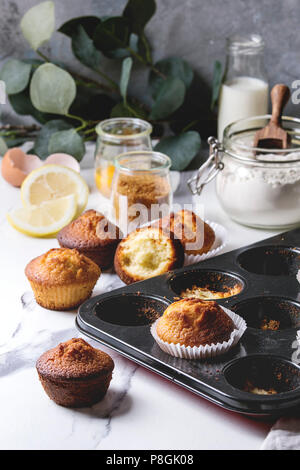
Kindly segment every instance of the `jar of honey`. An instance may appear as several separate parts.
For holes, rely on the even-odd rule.
[[[96,131],[98,135],[95,156],[95,182],[101,194],[109,198],[111,193],[111,186],[115,168],[114,165],[114,160],[118,155],[129,151],[146,150],[151,150],[151,142],[150,135],[152,131],[152,126],[148,122],[135,118],[114,118],[102,121],[96,126]]]

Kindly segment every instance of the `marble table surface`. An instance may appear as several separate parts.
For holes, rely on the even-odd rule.
[[[178,450],[211,449],[259,449],[271,426],[272,422],[259,422],[222,409],[150,372],[102,346],[115,360],[115,369],[110,388],[104,400],[93,407],[79,410],[68,409],[55,405],[45,394],[39,382],[35,366],[36,359],[46,350],[55,346],[60,342],[80,335],[74,324],[76,312],[53,312],[37,306],[23,270],[31,259],[58,245],[55,238],[41,239],[26,237],[9,226],[5,216],[7,211],[21,205],[19,190],[10,186],[0,177],[0,211],[1,261],[0,265],[1,295],[0,360],[0,414],[1,418],[0,437],[0,449],[174,449]],[[216,199],[213,184],[204,189],[200,201],[204,206],[204,214],[207,219],[221,223],[229,230],[229,241],[227,251],[270,236],[275,233],[242,227],[230,220],[222,211]],[[104,273],[97,283],[93,296],[119,287],[123,284],[114,273]],[[91,191],[88,207],[102,211],[103,203],[94,186],[92,169],[83,169],[82,174],[89,184]],[[186,182],[182,181],[175,195],[175,201],[193,202],[186,189]],[[88,339],[95,346],[102,347]]]

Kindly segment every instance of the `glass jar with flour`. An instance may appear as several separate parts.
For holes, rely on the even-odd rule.
[[[209,138],[210,150],[210,155],[208,159],[198,172],[189,182],[190,189],[195,194],[200,194],[204,185],[215,179],[217,196],[222,207],[231,218],[240,223],[252,227],[272,229],[288,229],[300,224],[300,119],[289,117],[282,117],[282,125],[291,137],[291,143],[289,149],[254,149],[253,144],[255,132],[266,125],[270,116],[264,115],[240,120],[226,127],[222,143],[213,137]]]

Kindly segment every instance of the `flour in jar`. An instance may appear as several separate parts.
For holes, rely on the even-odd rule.
[[[273,153],[255,156],[246,149],[245,140],[241,142],[235,141],[229,150],[239,157],[248,158],[244,162],[225,153],[223,157],[224,169],[218,174],[216,184],[218,197],[223,208],[234,219],[243,224],[259,227],[277,228],[296,225],[300,222],[300,152],[291,152],[286,155],[272,154]]]

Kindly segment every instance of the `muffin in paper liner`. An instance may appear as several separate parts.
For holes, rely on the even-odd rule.
[[[188,265],[203,261],[210,258],[215,256],[223,250],[227,244],[228,240],[228,233],[225,227],[215,222],[210,221],[205,218],[205,223],[209,225],[213,229],[215,233],[215,240],[211,248],[208,252],[199,255],[189,254],[185,253],[184,266]]]
[[[158,337],[156,330],[156,326],[159,319],[154,322],[151,326],[151,333],[158,346],[165,352],[175,357],[190,359],[201,359],[214,357],[226,353],[231,348],[237,344],[243,335],[247,327],[247,325],[244,319],[230,310],[220,305],[220,306],[224,311],[232,320],[235,326],[235,328],[231,334],[230,339],[221,343],[206,345],[197,347],[185,346],[178,343],[177,344],[165,342]]]

